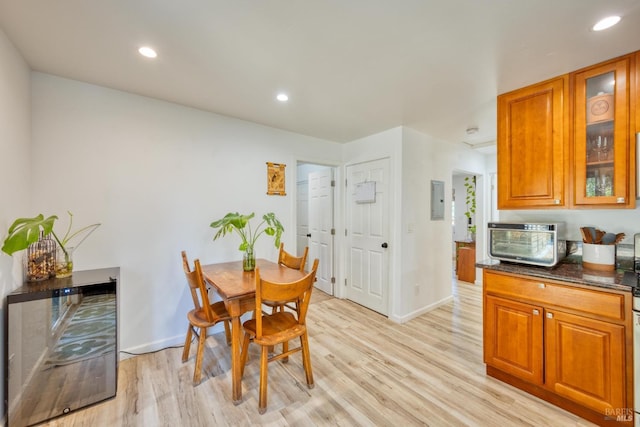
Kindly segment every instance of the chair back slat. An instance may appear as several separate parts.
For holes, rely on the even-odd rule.
[[[200,300],[198,295],[199,287],[196,281],[195,281],[190,267],[188,261],[185,250],[181,252],[182,255],[183,267],[185,275],[186,276],[194,306],[196,310],[202,309],[201,308]]]
[[[311,271],[305,276],[297,281],[282,283],[268,281],[262,278],[258,266],[255,271],[256,283],[256,337],[262,337],[262,313],[261,308],[263,300],[283,303],[295,300],[298,302],[297,307],[298,324],[304,325],[308,306],[313,288],[319,260],[315,258]]]
[[[296,269],[303,271],[305,267],[307,257],[309,248],[305,247],[302,257],[297,257],[291,254],[284,250],[284,243],[281,243],[279,253],[278,263],[285,266],[289,268]]]
[[[199,259],[194,260],[194,270],[192,271],[189,266],[185,251],[182,250],[183,266],[192,297],[195,309],[203,311],[207,320],[211,322],[215,321],[215,316],[210,304],[207,287],[204,281],[201,266]]]

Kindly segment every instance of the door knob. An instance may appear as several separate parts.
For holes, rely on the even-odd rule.
[[[383,248],[387,248],[388,246],[389,245],[385,242],[383,243],[382,243],[381,247]]]
[[[311,234],[309,233],[305,236],[310,238],[311,236]]]

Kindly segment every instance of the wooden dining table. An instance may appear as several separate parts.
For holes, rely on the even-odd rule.
[[[223,300],[232,320],[231,360],[232,378],[232,402],[237,405],[242,401],[241,354],[242,332],[241,316],[245,313],[256,309],[255,296],[255,271],[247,272],[243,271],[243,261],[230,262],[202,265],[202,269],[205,280],[216,290]],[[257,259],[256,264],[260,271],[260,276],[274,282],[291,282],[301,279],[306,273],[299,270],[288,268],[264,259]]]

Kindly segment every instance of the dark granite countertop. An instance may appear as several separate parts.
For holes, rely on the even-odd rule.
[[[626,291],[632,291],[632,288],[636,286],[637,281],[635,273],[625,268],[627,264],[624,260],[618,263],[619,268],[614,271],[608,272],[589,270],[583,268],[581,256],[572,255],[564,259],[554,267],[544,267],[513,263],[489,259],[476,263],[476,267],[486,269],[530,276],[545,279],[555,280],[583,285],[587,285],[611,289]]]

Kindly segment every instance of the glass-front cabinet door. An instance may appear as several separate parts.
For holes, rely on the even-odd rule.
[[[574,187],[574,205],[604,205],[624,207],[635,205],[635,197],[630,194],[630,138],[629,115],[630,107],[629,82],[631,61],[628,57],[580,72],[575,74],[575,104]]]

